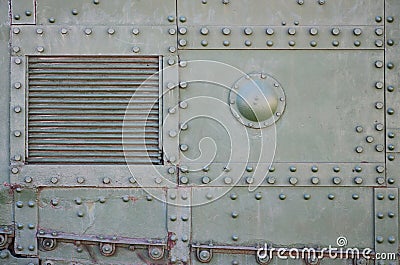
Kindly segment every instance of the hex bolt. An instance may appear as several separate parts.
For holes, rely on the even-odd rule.
[[[380,123],[378,123],[378,125],[377,123],[375,127],[377,131],[382,131],[384,129],[384,125]]]
[[[340,34],[340,29],[338,28],[332,28],[331,33],[332,35],[337,36]]]
[[[186,176],[181,176],[180,179],[180,183],[184,184],[188,184],[189,180]]]
[[[276,180],[276,178],[272,176],[271,176],[267,178],[267,182],[270,184],[275,184]]]
[[[85,34],[88,35],[92,34],[92,29],[88,28],[87,27],[84,31]]]
[[[382,68],[383,66],[383,62],[379,60],[375,61],[375,67],[378,68]]]
[[[225,177],[224,179],[224,183],[227,184],[231,184],[232,182],[232,178],[228,177]]]
[[[200,29],[200,33],[203,35],[208,35],[209,33],[209,29],[205,27],[203,27]]]
[[[78,177],[77,180],[78,183],[81,184],[85,182],[85,179],[82,177]]]
[[[185,27],[181,27],[179,28],[179,32],[181,35],[185,35],[187,32],[187,28]]]
[[[67,35],[68,31],[66,28],[62,28],[61,30],[61,34],[65,35],[66,33]]]
[[[357,177],[355,178],[354,179],[354,183],[359,185],[363,183],[363,179],[361,177]]]
[[[342,183],[342,179],[338,177],[334,177],[333,180],[332,178],[333,184],[340,185],[338,184]]]
[[[384,86],[383,82],[379,82],[381,81],[375,83],[375,88],[380,89],[382,89]]]
[[[129,181],[131,184],[135,184],[136,183],[136,179],[133,177],[131,177],[130,176]]]
[[[105,178],[104,177],[102,181],[103,183],[104,184],[110,184],[111,181],[110,178],[106,177]]]
[[[15,131],[14,132],[14,136],[16,137],[20,137],[21,135],[21,131],[17,130]]]
[[[296,33],[296,29],[292,28],[289,28],[288,30],[288,34],[291,35],[295,35]]]
[[[207,176],[202,177],[202,180],[201,180],[203,184],[207,184],[210,183],[211,179]]]
[[[15,64],[20,65],[22,62],[23,61],[19,58],[15,58],[14,61]],[[15,88],[17,88],[16,86]]]
[[[19,34],[20,32],[20,28],[13,28],[13,33],[15,34]]]
[[[11,171],[13,174],[17,174],[19,171],[19,169],[15,167],[14,166],[11,170]]]
[[[382,177],[377,177],[376,179],[376,183],[379,185],[381,185],[385,184],[385,179]]]
[[[356,36],[358,36],[362,34],[362,30],[360,28],[356,28],[353,30],[353,34]]]
[[[185,47],[187,45],[187,41],[184,39],[180,39],[179,42],[178,42],[181,47]]]
[[[52,184],[56,184],[58,182],[58,178],[56,177],[52,177],[50,180],[50,181]]]
[[[183,101],[182,101],[179,103],[179,107],[183,109],[186,109],[188,106],[187,102]]]
[[[132,30],[132,34],[137,35],[141,32],[140,31],[139,28],[133,28]]]
[[[376,171],[379,173],[383,173],[385,169],[385,167],[381,165],[380,165],[376,167]]]
[[[32,178],[30,176],[26,176],[28,177],[25,177],[24,181],[27,183],[31,183],[32,182]]]
[[[21,50],[20,47],[16,46],[15,46],[12,48],[13,52],[17,53]]]
[[[319,184],[319,180],[320,181],[318,177],[312,177],[311,179],[311,183],[315,185]]]
[[[109,35],[113,35],[115,33],[115,29],[111,28],[110,27],[107,31],[107,32]]]
[[[137,46],[135,46],[132,48],[132,52],[137,53],[141,52],[140,51],[140,48]]]
[[[384,103],[382,102],[376,102],[375,104],[375,108],[378,109],[382,109],[384,105]]]

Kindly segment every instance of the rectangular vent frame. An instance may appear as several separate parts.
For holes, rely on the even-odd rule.
[[[27,56],[27,77],[26,103],[27,111],[26,164],[120,164],[163,165],[162,144],[162,77],[161,73],[162,61],[162,56],[77,55],[55,56]],[[124,138],[122,142],[122,130]]]

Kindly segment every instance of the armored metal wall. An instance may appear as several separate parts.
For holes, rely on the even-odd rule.
[[[0,2],[0,82],[1,96],[0,144],[3,150],[0,155],[0,264],[304,264],[397,264],[399,251],[398,154],[400,127],[399,62],[400,4],[397,0],[291,0],[284,1],[244,0],[113,0],[11,0]],[[305,249],[314,249],[318,255],[289,256]],[[367,255],[351,256],[345,249],[364,251]],[[324,249],[337,248],[334,258]],[[260,251],[270,253],[262,257]]]

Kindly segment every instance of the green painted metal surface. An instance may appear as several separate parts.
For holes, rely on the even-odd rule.
[[[347,265],[398,264],[399,238],[399,202],[398,198],[400,127],[399,61],[400,3],[396,0],[289,0],[285,1],[195,0],[72,0],[10,0],[0,2],[0,113],[0,264],[47,265],[138,264],[204,264]],[[369,252],[363,256],[345,255],[346,248]],[[317,255],[289,256],[312,248]],[[335,258],[325,251],[329,247],[336,247]]]

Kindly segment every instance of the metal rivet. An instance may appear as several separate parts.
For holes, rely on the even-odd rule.
[[[251,46],[252,44],[253,43],[249,40],[246,40],[245,43],[246,46]]]
[[[230,0],[222,0],[222,3],[225,4],[225,5],[230,3]]]
[[[262,194],[260,193],[256,193],[255,196],[256,201],[257,200],[261,200],[262,198]]]
[[[99,197],[99,202],[101,203],[105,203],[106,200],[105,197]]]
[[[35,225],[33,224],[28,224],[28,228],[30,229],[34,229],[35,227]]]
[[[324,0],[320,0],[317,2],[321,5],[323,5],[327,2]]]
[[[78,217],[84,217],[84,213],[82,211],[78,211],[77,214]]]
[[[109,184],[111,182],[110,178],[106,177],[102,179],[104,180],[102,182],[105,184]]]
[[[36,28],[36,33],[40,35],[41,33],[42,35],[44,31],[42,30],[44,29],[39,28],[37,30]]]
[[[309,194],[304,194],[304,196],[303,196],[305,200],[309,200],[311,197],[311,195]]]
[[[383,243],[384,240],[382,236],[378,236],[377,235],[376,240],[378,243]]]
[[[23,202],[22,201],[18,201],[17,200],[16,205],[18,208],[22,208],[23,206]]]
[[[396,158],[395,157],[393,154],[389,154],[388,156],[388,160],[391,161],[392,161]]]
[[[285,200],[286,199],[286,195],[284,194],[279,194],[279,199],[281,200]]]
[[[387,22],[392,23],[394,21],[394,17],[390,16],[387,17]]]
[[[328,199],[333,200],[335,197],[333,194],[328,194]]]
[[[14,63],[18,65],[22,63],[22,60],[19,58],[15,58],[14,61]],[[17,83],[16,82],[16,84],[17,84]]]
[[[179,21],[183,23],[187,21],[186,17],[184,16],[180,16],[179,19]]]
[[[55,19],[56,18],[52,17],[47,20],[51,23],[55,23]]]
[[[132,30],[132,34],[137,35],[141,32],[140,31],[138,28],[133,28]]]
[[[183,151],[187,151],[188,149],[188,145],[186,144],[181,144],[180,146],[180,150]]]
[[[395,137],[395,133],[393,132],[388,132],[388,137],[390,138],[394,138]]]
[[[180,170],[182,173],[186,173],[190,171],[189,170],[187,166],[182,165],[180,168]]]
[[[388,238],[388,242],[392,244],[396,242],[395,237],[393,236],[389,236]]]
[[[205,47],[206,46],[208,46],[208,41],[206,40],[202,40],[201,43],[201,45]]]
[[[175,21],[175,17],[171,15],[167,17],[167,20],[170,22],[174,22]]]
[[[267,46],[271,47],[272,45],[273,47],[273,41],[270,40],[266,42]]]
[[[206,196],[207,199],[211,200],[213,197],[214,196],[210,193],[209,192]]]
[[[388,197],[389,200],[395,200],[396,196],[393,194],[389,194]]]
[[[361,146],[357,146],[355,149],[356,152],[358,153],[362,153],[363,151],[363,147]]]
[[[316,172],[318,172],[318,167],[314,165],[311,167],[311,171],[315,173]]]
[[[20,32],[20,28],[13,28],[13,33],[15,34],[19,34]]]
[[[239,196],[235,193],[231,193],[230,196],[231,200],[236,200],[238,197]]]
[[[340,43],[336,40],[335,39],[332,43],[332,45],[336,47],[339,46]]]
[[[334,184],[339,185],[342,181],[343,180],[339,177],[334,177],[332,180]]]
[[[389,115],[393,115],[395,112],[393,108],[389,108],[388,107],[387,112]]]
[[[315,41],[311,41],[310,44],[310,46],[315,47],[317,46],[317,42]]]
[[[340,172],[340,167],[336,166],[334,168],[333,166],[333,171],[337,173]]]
[[[388,215],[389,218],[394,218],[395,217],[395,213],[391,212],[389,212]]]
[[[379,200],[383,200],[384,199],[384,195],[380,193],[378,194],[377,194],[376,198]]]
[[[180,176],[180,181],[182,184],[186,184],[190,181],[189,180],[186,176],[182,176],[181,178]]]
[[[381,212],[379,212],[378,211],[377,216],[379,219],[383,219],[384,218],[384,214]]]
[[[35,246],[31,245],[29,245],[28,248],[30,251],[34,251],[35,250]]]
[[[210,183],[211,179],[207,176],[204,176],[201,180],[203,184],[206,184]]]
[[[388,38],[387,43],[389,46],[393,46],[395,42],[394,41],[393,39],[389,39]]]
[[[21,159],[21,155],[15,155],[14,158],[15,161],[20,161]]]
[[[237,218],[239,215],[239,213],[235,211],[234,210],[231,214],[232,218]]]
[[[37,51],[41,53],[42,52],[44,52],[44,47],[42,46],[38,46],[37,49]]]
[[[232,235],[232,240],[234,241],[238,241],[239,239],[240,238],[236,235]]]
[[[247,185],[248,184],[252,184],[254,182],[254,178],[252,177],[247,177],[246,180]]]
[[[389,178],[388,181],[389,184],[393,185],[395,183],[395,179],[391,178]]]
[[[382,17],[380,16],[376,16],[375,19],[375,21],[379,23],[380,22],[382,22]]]
[[[281,24],[283,26],[287,25],[286,24],[286,21],[282,21]]]
[[[187,200],[188,199],[188,195],[185,193],[184,192],[181,196],[182,201],[183,200]]]
[[[359,47],[361,44],[361,42],[357,40],[355,41],[354,42],[354,46]]]
[[[190,218],[186,215],[182,215],[181,218],[182,221],[188,221],[189,219]]]
[[[299,5],[303,5],[304,4],[304,0],[297,0],[297,2]]]
[[[394,64],[392,62],[388,62],[390,63],[387,63],[387,68],[389,69],[393,69],[394,68]]]
[[[388,146],[388,150],[392,151],[395,150],[395,145],[393,144],[389,144]]]
[[[79,13],[77,9],[72,9],[71,13],[74,15],[78,15],[78,13]]]
[[[17,248],[20,252],[21,251],[24,249],[21,245],[18,245]]]
[[[25,11],[25,13],[26,16],[31,16],[32,14],[33,13],[29,10]]]
[[[289,46],[295,46],[295,41],[291,40],[290,42],[289,40],[289,44],[288,42]]]
[[[354,200],[358,200],[359,199],[359,195],[357,194],[353,194],[352,197]]]
[[[138,46],[134,46],[132,49],[133,52],[135,53],[139,53],[140,52],[140,48]]]

